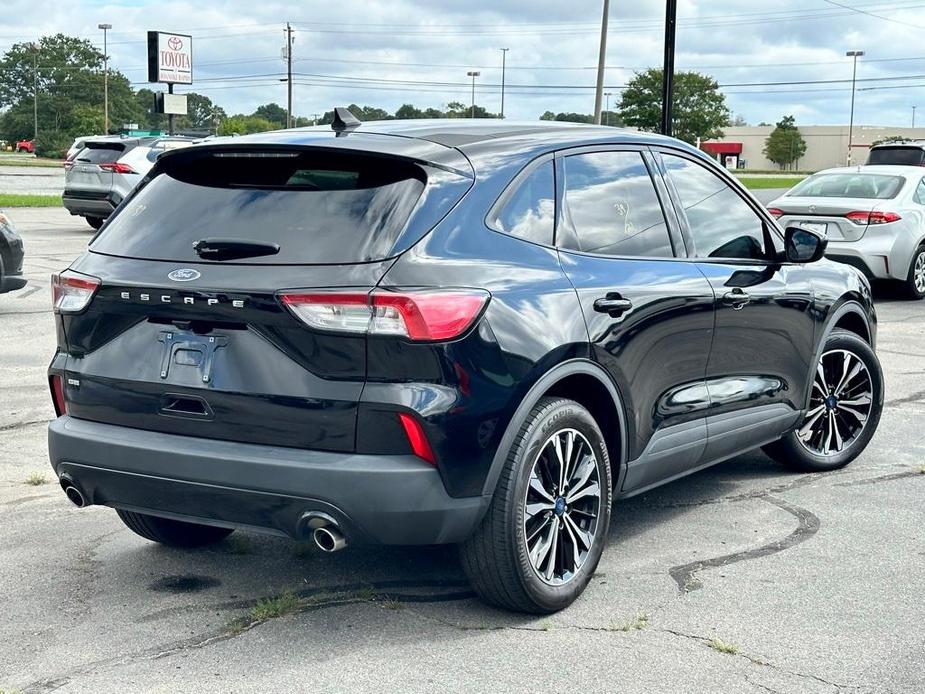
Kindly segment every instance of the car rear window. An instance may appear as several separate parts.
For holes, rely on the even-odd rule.
[[[876,199],[890,199],[896,197],[906,180],[900,176],[895,176],[859,173],[842,173],[840,174],[817,174],[804,180],[787,193],[787,197],[814,197]]]
[[[121,157],[127,147],[122,143],[91,143],[85,143],[85,147],[79,151],[76,157],[77,161],[96,164],[116,161]]]
[[[925,148],[921,147],[878,147],[871,150],[869,154],[868,165],[905,165],[920,166],[925,165]]]
[[[202,262],[192,245],[203,237],[277,244],[279,254],[244,259],[239,262],[259,264],[337,264],[374,261],[390,257],[420,238],[469,187],[469,180],[402,159],[318,150],[271,152],[198,151],[194,146],[161,161],[152,180],[129,199],[90,246],[92,251],[112,255],[174,261]],[[417,223],[410,239],[404,233],[431,178],[439,181],[438,190],[426,196],[431,213]]]

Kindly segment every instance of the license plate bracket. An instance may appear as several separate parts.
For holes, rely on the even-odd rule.
[[[816,222],[804,221],[799,225],[805,229],[820,234],[824,236],[827,235],[828,224],[824,222]]]
[[[164,344],[164,351],[160,371],[160,379],[167,379],[171,366],[175,364],[197,368],[202,382],[207,383],[211,381],[215,352],[227,345],[229,339],[225,336],[203,336],[187,333],[168,331],[161,331],[158,335],[158,341]]]

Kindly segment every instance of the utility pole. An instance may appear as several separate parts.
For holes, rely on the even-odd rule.
[[[915,128],[915,119],[917,106],[912,106],[912,128]]]
[[[109,135],[108,93],[108,53],[107,34],[108,30],[112,28],[112,25],[108,23],[101,23],[97,25],[99,29],[103,30],[104,36],[104,52],[103,50],[104,67],[104,135]]]
[[[38,140],[38,127],[37,104],[37,57],[39,48],[37,43],[33,42],[32,47],[34,61],[33,70],[34,104],[33,102],[34,120],[34,136],[33,141]]]
[[[606,99],[606,103],[605,112],[606,115],[604,124],[609,126],[609,119],[610,109],[609,105],[610,101],[610,97],[612,96],[612,92],[603,92]]]
[[[603,4],[598,66],[595,96],[594,117],[594,123],[600,125],[601,123],[601,112],[606,49],[608,17],[609,15],[609,0],[604,0]]]
[[[287,129],[292,127],[292,44],[293,42],[291,24],[287,21],[286,30],[286,46],[287,72],[287,120],[286,125]]]
[[[475,83],[476,77],[480,76],[480,71],[468,71],[466,75],[472,78],[471,99],[471,103],[470,118],[475,118]]]
[[[853,124],[855,97],[855,92],[857,65],[857,58],[865,55],[864,51],[854,50],[846,52],[845,56],[853,58],[853,65],[850,112],[849,120],[848,149],[846,160],[846,165],[850,166],[852,159],[853,133]]]
[[[675,36],[677,9],[677,0],[667,0],[666,8],[662,92],[662,114],[661,133],[668,136],[672,136],[673,114],[673,89],[675,46]]]
[[[509,48],[501,48],[502,56],[502,69],[501,92],[501,104],[500,115],[501,119],[504,119],[504,108],[505,86],[506,58],[506,54],[509,50]]]

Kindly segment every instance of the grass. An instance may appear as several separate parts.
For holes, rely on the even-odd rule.
[[[739,178],[739,181],[747,188],[751,190],[762,189],[791,188],[804,179],[801,175],[796,177],[757,177]]]
[[[253,540],[246,535],[234,534],[227,539],[227,550],[229,554],[236,555],[246,555],[254,552],[255,548]]]
[[[28,475],[25,481],[26,484],[32,486],[40,486],[48,483],[48,479],[44,473],[34,472]]]
[[[647,615],[643,613],[637,613],[637,615],[631,620],[615,628],[616,631],[628,632],[632,631],[645,629],[649,623],[649,619]]]
[[[723,641],[717,638],[714,638],[709,641],[709,646],[714,650],[720,653],[736,655],[739,651],[738,646]]]
[[[404,605],[398,600],[391,598],[386,597],[382,600],[381,605],[383,608],[396,611],[404,608]]]
[[[287,591],[275,597],[262,599],[250,610],[249,617],[254,621],[261,621],[281,617],[296,611],[303,605],[303,600],[291,592]]]
[[[48,168],[61,167],[63,164],[63,160],[54,159],[25,157],[21,155],[18,156],[10,153],[3,153],[7,156],[0,156],[0,166],[33,167],[44,167]]]
[[[8,194],[0,193],[0,208],[45,207],[59,207],[62,205],[61,196],[55,195]]]

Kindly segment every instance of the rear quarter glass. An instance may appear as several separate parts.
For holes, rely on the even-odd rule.
[[[279,244],[280,250],[277,255],[240,259],[233,262],[249,264],[347,264],[380,260],[401,253],[425,235],[469,189],[472,180],[452,172],[398,158],[308,149],[295,152],[259,152],[209,151],[184,153],[182,165],[158,165],[151,180],[120,210],[90,247],[93,252],[117,256],[188,263],[203,262],[193,249],[194,242],[207,237]]]

